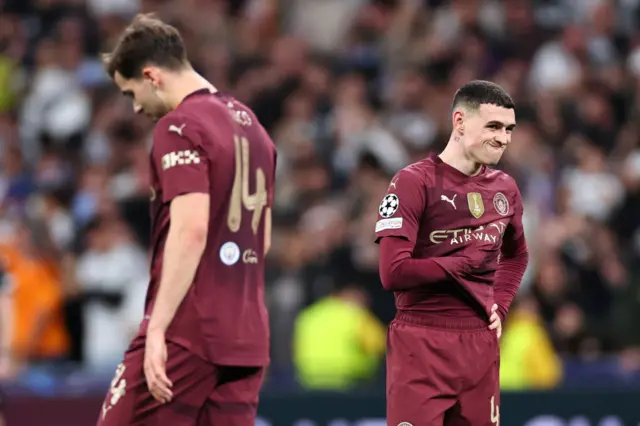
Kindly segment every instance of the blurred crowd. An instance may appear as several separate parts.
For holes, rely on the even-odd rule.
[[[489,79],[503,86],[516,100],[518,129],[499,167],[516,177],[523,194],[530,261],[513,316],[536,330],[529,339],[510,339],[507,321],[505,340],[513,354],[547,341],[552,353],[588,361],[612,357],[627,370],[640,369],[640,0],[634,0],[157,0],[0,0],[0,253],[4,275],[1,290],[1,348],[10,348],[14,360],[0,359],[0,378],[18,377],[29,365],[72,361],[92,370],[114,369],[140,320],[148,276],[149,200],[148,152],[153,122],[134,115],[129,101],[118,93],[102,69],[98,54],[107,50],[135,12],[154,12],[181,30],[195,68],[221,90],[229,92],[252,107],[273,138],[279,150],[272,253],[268,257],[267,294],[271,314],[274,370],[293,363],[292,344],[299,313],[326,300],[350,300],[386,324],[394,315],[393,296],[382,290],[377,273],[377,247],[373,241],[378,205],[392,175],[406,165],[444,147],[450,134],[450,103],[457,87],[474,78]]]

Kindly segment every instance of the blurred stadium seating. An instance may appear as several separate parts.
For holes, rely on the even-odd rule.
[[[621,401],[637,400],[640,377],[640,0],[580,0],[0,0],[0,253],[5,271],[0,298],[2,336],[14,317],[12,346],[18,356],[17,363],[0,361],[10,425],[75,425],[59,418],[68,410],[98,406],[79,397],[101,400],[112,373],[141,316],[147,275],[149,177],[147,159],[152,123],[133,114],[128,100],[119,95],[101,68],[98,53],[107,50],[130,17],[138,11],[155,12],[182,30],[195,68],[219,87],[253,107],[279,149],[273,249],[268,261],[268,299],[272,322],[273,363],[265,389],[265,411],[272,414],[296,387],[291,349],[294,321],[300,311],[343,285],[358,286],[366,293],[369,309],[384,323],[394,317],[393,297],[382,290],[377,273],[377,247],[372,242],[378,204],[391,175],[407,164],[445,146],[450,130],[450,101],[457,87],[472,78],[495,80],[511,93],[517,104],[518,129],[500,167],[516,177],[524,197],[526,230],[532,257],[515,309],[526,309],[551,343],[563,366],[556,400],[576,405],[571,392],[591,392],[593,400],[603,400],[613,386],[624,395],[607,406],[611,412],[558,411],[565,420],[583,414],[594,424],[609,415],[620,415],[619,424],[639,424],[640,415],[622,412]],[[321,399],[334,418],[374,418],[385,414],[348,411],[365,400],[381,404],[382,378],[377,376],[362,385],[362,394]],[[58,407],[53,411],[43,408],[47,421],[15,416],[39,412],[34,407]],[[521,345],[535,356],[535,339]],[[524,405],[514,394],[514,406]]]

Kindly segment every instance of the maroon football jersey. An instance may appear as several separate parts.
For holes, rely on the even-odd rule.
[[[433,155],[400,171],[392,180],[379,208],[380,217],[376,225],[376,242],[383,237],[402,237],[415,244],[413,258],[434,258],[451,276],[452,280],[395,292],[396,306],[399,310],[432,311],[441,312],[446,315],[471,316],[478,312],[488,314],[493,303],[493,279],[498,265],[503,239],[516,240],[522,238],[522,206],[521,197],[514,180],[503,172],[484,167],[477,176],[469,176],[446,164],[437,155]],[[485,255],[486,263],[480,272],[473,274],[461,273],[451,259],[455,256],[477,256],[479,247]]]
[[[272,204],[276,158],[275,146],[251,110],[233,98],[200,90],[188,96],[176,109],[165,116],[156,124],[151,155],[152,191],[151,205],[152,227],[152,251],[151,278],[145,307],[146,319],[150,315],[160,281],[164,247],[170,225],[170,203],[175,197],[189,193],[210,193],[210,214],[206,247],[193,282],[167,331],[167,339],[184,346],[211,362],[222,365],[259,366],[268,364],[269,340],[268,317],[264,301],[264,210]],[[140,328],[143,335],[146,331],[147,319]]]

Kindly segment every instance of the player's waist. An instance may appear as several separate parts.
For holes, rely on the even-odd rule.
[[[401,310],[396,313],[395,320],[416,325],[439,328],[462,330],[469,330],[486,329],[488,324],[485,319],[479,316],[460,317],[443,315],[442,313],[426,311],[417,311]]]

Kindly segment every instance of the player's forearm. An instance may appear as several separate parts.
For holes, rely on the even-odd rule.
[[[149,325],[149,330],[158,330],[164,332],[169,326],[178,308],[188,291],[193,281],[202,255],[206,245],[206,228],[196,225],[176,225],[172,223],[167,238],[166,244],[164,249],[163,268],[161,276],[161,281]]]
[[[528,264],[528,252],[525,246],[524,250],[511,257],[502,257],[495,275],[494,282],[494,298],[495,302],[498,306],[498,310],[502,320],[506,318],[510,306],[516,295]]]
[[[413,248],[411,243],[405,239],[394,237],[384,237],[380,242],[380,254],[379,271],[382,284],[385,289],[391,291],[398,291],[411,289],[419,286],[443,281],[448,278],[446,271],[437,263],[433,259],[427,258],[420,259],[412,257]]]

